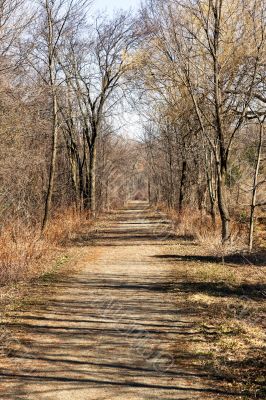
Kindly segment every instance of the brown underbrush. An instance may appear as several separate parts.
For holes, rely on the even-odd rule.
[[[81,214],[76,212],[72,209],[65,209],[57,213],[51,220],[44,234],[41,234],[39,227],[34,227],[29,224],[23,223],[20,221],[13,221],[3,227],[0,233],[0,286],[13,284],[22,281],[26,281],[46,273],[49,268],[48,262],[56,253],[60,253],[66,243],[83,224],[91,225],[91,221],[85,213]]]

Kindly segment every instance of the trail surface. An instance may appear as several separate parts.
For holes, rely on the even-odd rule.
[[[112,222],[106,227],[99,230],[93,239],[85,236],[79,239],[75,245],[86,247],[88,254],[94,254],[71,276],[64,276],[42,288],[37,303],[14,312],[8,327],[11,331],[9,360],[1,370],[0,379],[1,399],[28,400],[63,400],[158,399],[162,400],[179,399],[226,399],[235,397],[226,393],[218,380],[210,376],[203,366],[204,357],[193,352],[193,344],[204,340],[200,333],[199,325],[201,316],[184,306],[184,294],[179,283],[185,279],[176,272],[174,265],[161,256],[176,246],[176,240],[172,234],[170,223],[160,215],[151,212],[145,203],[131,203],[127,209],[117,212]]]

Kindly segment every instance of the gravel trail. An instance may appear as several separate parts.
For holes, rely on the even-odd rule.
[[[8,362],[1,368],[0,380],[0,399],[18,400],[101,400],[120,399],[127,400],[218,399],[237,398],[225,392],[219,381],[210,376],[204,367],[204,356],[194,353],[192,344],[204,340],[199,330],[200,317],[184,306],[184,292],[178,287],[185,277],[178,275],[173,264],[162,257],[165,253],[182,246],[172,234],[170,223],[161,215],[150,211],[146,203],[134,202],[125,209],[117,212],[111,222],[98,230],[93,239],[83,236],[75,243],[89,253],[88,262],[83,261],[74,275],[61,276],[49,287],[40,288],[41,294],[36,304],[24,307],[14,313],[8,327],[12,332]]]

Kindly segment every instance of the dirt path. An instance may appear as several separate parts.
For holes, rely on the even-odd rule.
[[[221,385],[204,370],[202,356],[193,354],[193,343],[204,340],[199,332],[200,317],[184,307],[184,294],[178,285],[184,277],[177,275],[172,263],[158,257],[175,246],[168,222],[150,212],[145,204],[136,203],[116,214],[115,220],[106,228],[98,232],[92,243],[84,237],[78,245],[87,246],[88,252],[96,257],[83,265],[81,272],[74,275],[61,278],[54,284],[51,292],[44,286],[37,304],[31,307],[23,307],[12,316],[9,328],[12,332],[9,360],[1,371],[1,399],[67,400],[88,399],[92,400],[115,399],[158,399],[162,400],[179,399],[219,399],[236,398],[225,393]]]

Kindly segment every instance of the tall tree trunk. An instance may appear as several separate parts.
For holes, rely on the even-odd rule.
[[[93,143],[90,148],[89,172],[89,208],[92,213],[93,217],[95,217],[96,213],[96,153],[96,143]]]
[[[222,241],[225,242],[229,239],[230,235],[230,231],[229,227],[230,219],[229,213],[226,202],[225,193],[225,185],[226,171],[218,165],[217,172],[217,188],[218,206],[222,224]]]
[[[257,150],[257,155],[256,164],[253,181],[252,197],[251,202],[250,209],[250,213],[249,234],[249,251],[251,252],[253,247],[254,231],[254,217],[256,206],[257,189],[258,183],[258,178],[260,165],[262,148],[263,142],[264,124],[263,121],[260,125],[259,142]]]
[[[72,184],[75,196],[75,200],[76,210],[78,212],[80,208],[79,194],[78,181],[78,173],[77,175],[78,168],[78,164],[77,159],[74,148],[73,147],[72,149],[70,144],[69,153],[69,157],[70,169]]]
[[[90,209],[90,184],[89,167],[89,163],[88,158],[86,158],[84,163],[85,169],[84,168],[85,173],[85,177],[83,181],[84,184],[83,189],[83,203],[85,211]]]
[[[215,200],[214,202],[212,198],[210,205],[210,213],[212,221],[212,225],[215,226],[216,224],[216,219],[215,204]]]
[[[107,176],[105,187],[105,202],[106,210],[108,211],[110,210],[109,199],[109,177]]]
[[[78,190],[79,204],[79,208],[81,212],[84,206],[84,178],[83,171],[84,167],[80,161],[79,159],[78,166]]]
[[[173,208],[174,190],[173,170],[173,161],[172,148],[172,144],[169,138],[169,133],[167,133],[168,147],[168,154],[169,158],[168,163],[169,169],[170,189],[167,195],[168,201],[168,205],[169,209]]]
[[[219,147],[219,153],[216,157],[217,167],[217,188],[218,206],[222,224],[222,241],[225,242],[229,239],[230,233],[229,227],[230,219],[225,193],[226,186],[225,185],[225,181],[227,169],[227,157],[225,145],[224,130],[222,115],[223,115],[222,108],[223,101],[222,101],[220,72],[221,68],[219,60],[219,51],[221,35],[221,29],[220,25],[221,21],[222,4],[222,0],[217,0],[213,8],[214,20],[215,18],[214,27],[214,33],[212,57],[213,57],[213,70],[214,92],[215,114],[215,126]]]
[[[52,101],[52,147],[49,176],[47,192],[45,203],[44,217],[42,224],[42,232],[44,232],[47,227],[48,221],[49,221],[52,198],[54,183],[56,164],[57,151],[58,133],[58,103],[56,85],[56,67],[54,37],[54,33],[55,29],[53,17],[53,4],[50,3],[49,0],[45,0],[45,6],[47,22],[47,49],[49,81],[49,87],[51,91]]]
[[[183,160],[182,165],[181,179],[180,183],[179,200],[179,212],[182,212],[183,210],[183,204],[185,193],[185,184],[186,180],[187,166],[187,162]]]
[[[46,197],[45,204],[44,216],[42,226],[42,232],[44,232],[47,226],[49,220],[51,207],[54,182],[56,166],[57,151],[58,133],[58,110],[57,95],[53,92],[53,115],[52,138],[52,151],[51,155],[50,168],[48,184],[47,193]]]
[[[216,204],[216,188],[217,190],[216,178],[215,174],[213,172],[213,156],[211,151],[210,156],[210,161],[208,161],[208,158],[207,149],[205,149],[205,168],[207,183],[209,197],[210,207],[210,214],[212,219],[212,223],[214,227],[216,223],[215,202]]]
[[[148,198],[149,206],[152,202],[151,193],[151,189],[150,174],[148,177]]]

